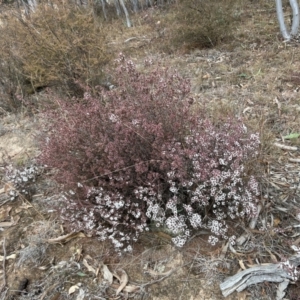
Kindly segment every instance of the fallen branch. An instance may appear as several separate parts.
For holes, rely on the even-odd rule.
[[[300,158],[289,158],[289,161],[294,162],[300,163]]]
[[[235,291],[240,292],[252,285],[266,281],[282,283],[284,284],[279,285],[279,289],[278,294],[282,294],[283,286],[287,286],[287,281],[289,282],[294,280],[294,277],[286,269],[281,267],[283,265],[280,263],[276,264],[271,264],[255,266],[251,268],[242,271],[228,278],[222,283],[220,284],[220,288],[224,297],[226,297]],[[300,254],[291,257],[288,261],[290,265],[296,268],[300,263]],[[283,299],[278,296],[277,299]]]
[[[75,238],[77,238],[86,237],[84,233],[80,232],[74,232],[55,238],[48,239],[47,242],[51,244],[60,243],[66,243]]]
[[[260,203],[257,208],[257,212],[255,217],[252,218],[250,222],[249,227],[251,230],[255,229],[257,223],[258,217],[262,208],[262,206]],[[237,245],[239,245],[239,246],[243,245],[250,235],[250,234],[246,232],[240,236],[237,240]]]
[[[290,146],[282,144],[275,142],[277,143],[274,143],[275,146],[281,149],[295,151],[299,150],[298,149],[298,148],[294,146]]]

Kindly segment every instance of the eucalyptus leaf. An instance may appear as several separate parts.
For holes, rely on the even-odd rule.
[[[299,137],[300,137],[300,133],[292,133],[288,135],[283,137],[285,139],[295,139]]]
[[[238,75],[239,77],[246,78],[248,77],[248,75],[244,73],[242,73]]]

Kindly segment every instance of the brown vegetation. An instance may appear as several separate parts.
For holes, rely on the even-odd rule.
[[[188,50],[194,49],[213,48],[217,46],[221,43],[228,42],[232,40],[235,27],[240,18],[241,6],[242,4],[240,0],[213,0],[209,1],[197,0],[181,0],[173,9],[173,13],[174,13],[172,22],[174,27],[172,28],[173,34],[171,44],[183,46]]]
[[[11,12],[5,26],[1,30],[1,52],[2,76],[5,81],[5,89],[8,95],[14,99],[18,96],[22,97],[32,94],[50,86],[68,93],[73,96],[83,95],[79,84],[98,85],[104,80],[103,68],[111,59],[107,46],[106,36],[108,29],[104,27],[100,19],[94,17],[91,10],[68,4],[57,2],[54,6],[40,5],[35,13],[29,16],[25,15],[20,11]]]

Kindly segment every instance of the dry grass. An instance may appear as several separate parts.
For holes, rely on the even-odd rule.
[[[34,222],[29,226],[26,229],[27,232],[30,232],[27,236],[25,241],[22,242],[27,245],[20,251],[19,255],[18,264],[17,262],[18,267],[26,265],[36,266],[40,266],[44,261],[46,256],[46,252],[49,245],[46,240],[55,237],[59,234],[59,226],[55,222],[45,221],[38,221]]]
[[[174,267],[181,266],[171,277],[153,285],[149,285],[146,290],[150,298],[169,299],[188,299],[192,296],[196,299],[204,299],[208,294],[211,299],[222,299],[217,292],[218,287],[214,286],[215,295],[207,287],[206,294],[201,294],[199,282],[213,274],[220,277],[234,274],[239,268],[238,261],[242,259],[246,266],[258,262],[262,263],[273,262],[274,258],[278,261],[292,254],[291,244],[299,245],[299,229],[293,226],[299,224],[300,191],[299,180],[300,164],[289,159],[299,158],[299,151],[284,150],[274,146],[274,142],[299,147],[299,139],[287,140],[282,138],[292,132],[300,132],[299,82],[298,77],[300,49],[297,42],[286,44],[282,43],[277,22],[274,1],[241,1],[239,20],[234,23],[234,34],[230,42],[221,40],[215,49],[188,49],[170,43],[173,23],[167,23],[174,15],[173,10],[150,10],[132,18],[136,27],[125,29],[120,21],[114,19],[108,42],[112,52],[122,51],[129,55],[139,64],[149,54],[163,66],[171,66],[178,69],[185,77],[190,78],[199,105],[206,105],[208,114],[215,118],[227,112],[241,116],[252,129],[260,132],[262,141],[260,160],[252,163],[252,167],[258,170],[262,191],[260,199],[263,208],[254,231],[248,231],[247,224],[233,223],[231,229],[239,235],[247,230],[250,234],[249,239],[243,246],[234,246],[240,255],[228,251],[222,265],[217,264],[220,254],[221,244],[214,249],[207,249],[206,236],[194,238],[183,250],[179,251],[171,247],[166,236],[158,240],[155,232],[152,236],[146,236],[135,246],[134,255],[123,257],[101,257],[111,270],[122,268],[129,272],[131,283],[144,284],[154,279],[147,273],[142,268],[146,267],[157,272]],[[275,285],[267,283],[249,288],[250,299],[274,299]],[[84,251],[94,257],[99,253],[100,245],[89,239],[84,245]],[[288,297],[296,300],[299,294],[299,284],[288,289]],[[70,268],[72,275],[64,277],[75,283],[82,278],[71,277],[78,272],[74,265]],[[45,274],[41,274],[39,284],[49,288]],[[64,272],[54,278],[52,282],[62,280]],[[67,243],[63,251],[66,257],[70,247]],[[91,278],[85,278],[86,282],[92,282]],[[65,257],[60,252],[58,259]],[[51,290],[49,297],[56,294]],[[142,299],[141,294],[135,299]],[[71,286],[66,282],[65,288]]]
[[[213,48],[223,42],[229,41],[233,38],[232,34],[236,21],[240,19],[241,1],[239,0],[229,0],[215,1],[213,0],[208,2],[200,0],[190,0],[186,1],[178,1],[178,3],[173,10],[174,14],[173,19],[170,20],[172,25],[172,37],[171,42],[173,46],[182,47],[186,50],[206,48]]]
[[[0,44],[2,72],[1,76],[4,78],[4,92],[12,99],[8,106],[15,107],[18,102],[18,98],[35,93],[46,87],[53,86],[57,89],[62,89],[72,95],[80,96],[83,92],[78,82],[84,85],[99,85],[104,79],[104,67],[111,58],[107,45],[106,36],[109,29],[109,24],[103,25],[101,21],[93,16],[93,11],[62,3],[58,0],[55,6],[40,5],[37,11],[29,17],[23,15],[21,11],[12,12],[8,13],[6,25],[1,30],[2,38]]]

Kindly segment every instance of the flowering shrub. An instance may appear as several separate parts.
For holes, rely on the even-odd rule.
[[[30,194],[30,186],[35,182],[37,178],[42,172],[42,168],[39,167],[34,165],[30,165],[30,166],[19,169],[10,164],[10,165],[6,166],[5,170],[6,170],[5,178],[8,182],[12,184],[11,188],[9,191],[10,200],[12,201],[16,199],[20,194],[25,196]]]
[[[50,122],[48,137],[43,139],[40,162],[58,169],[56,179],[71,190],[65,200],[66,204],[61,210],[62,218],[73,227],[81,229],[97,236],[102,240],[110,239],[117,249],[131,250],[131,242],[136,241],[140,233],[149,229],[150,222],[168,229],[174,237],[173,242],[180,247],[184,245],[192,230],[207,228],[211,231],[210,243],[215,244],[220,237],[234,241],[234,237],[228,237],[227,233],[228,229],[227,220],[254,215],[256,211],[256,198],[258,194],[258,185],[254,177],[248,173],[245,163],[258,154],[259,138],[257,134],[249,133],[240,119],[225,119],[216,124],[208,120],[203,111],[191,107],[192,100],[189,96],[190,83],[174,72],[161,68],[157,68],[145,74],[138,71],[132,61],[127,61],[121,54],[115,76],[115,88],[111,90],[98,89],[97,95],[92,94],[88,88],[82,101],[74,103],[56,99],[60,109],[45,112],[46,123]],[[144,66],[149,68],[152,63],[148,59]]]

